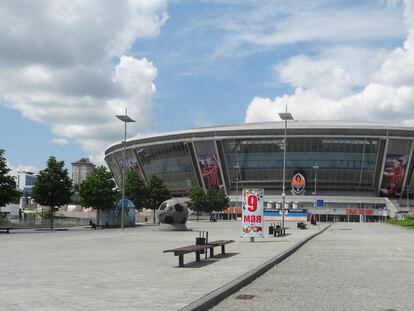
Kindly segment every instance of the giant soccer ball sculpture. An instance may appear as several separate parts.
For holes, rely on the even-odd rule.
[[[186,224],[188,217],[188,209],[186,204],[182,201],[178,199],[170,199],[163,202],[160,206],[157,212],[160,223],[160,230],[175,230],[179,231],[183,230],[187,230]]]

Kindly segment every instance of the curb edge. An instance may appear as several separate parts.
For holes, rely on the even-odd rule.
[[[332,226],[332,224],[308,237],[298,242],[286,250],[250,271],[233,280],[221,287],[211,292],[197,300],[178,310],[181,311],[202,311],[207,310],[213,307],[253,281],[294,253],[310,240],[322,233]]]

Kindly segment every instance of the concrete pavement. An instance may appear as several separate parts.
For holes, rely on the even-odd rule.
[[[296,223],[289,224],[288,236],[280,238],[268,237],[258,240],[254,243],[240,239],[240,223],[233,221],[216,222],[191,222],[188,226],[195,231],[179,232],[171,232],[159,231],[157,226],[144,226],[122,230],[117,229],[105,230],[72,230],[60,232],[38,232],[12,231],[10,235],[0,234],[0,246],[2,257],[0,261],[0,310],[135,310],[177,310],[195,301],[253,269],[286,250],[293,245],[319,231],[323,226],[312,226],[307,230],[296,229]],[[194,253],[184,256],[186,267],[178,268],[178,258],[169,253],[163,254],[162,250],[193,244],[198,233],[194,230],[209,230],[209,240],[224,239],[232,239],[237,242],[227,246],[227,255],[196,263]]]
[[[377,223],[337,223],[320,235],[316,237],[291,256],[252,283],[219,304],[212,310],[359,310],[414,310],[414,231],[390,225]],[[255,295],[245,297],[239,295]]]

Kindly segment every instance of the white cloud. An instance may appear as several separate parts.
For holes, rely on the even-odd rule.
[[[167,17],[165,0],[140,1],[75,1],[65,2],[55,1],[33,1],[25,3],[24,7],[13,1],[5,1],[0,8],[0,30],[2,34],[0,41],[0,100],[21,112],[26,118],[50,124],[56,137],[52,142],[62,144],[70,140],[79,143],[87,153],[93,155],[102,154],[103,149],[116,140],[120,140],[123,132],[122,124],[115,118],[115,114],[122,114],[127,106],[129,115],[138,121],[129,127],[129,133],[133,134],[150,129],[153,125],[152,100],[155,90],[154,81],[157,75],[157,68],[146,58],[139,59],[125,55],[137,39],[157,36]]]
[[[273,100],[266,98],[255,97],[248,106],[245,121],[250,122],[267,121],[278,120],[278,113],[283,111],[286,103],[296,119],[301,120],[360,120],[407,121],[414,119],[414,114],[407,114],[407,111],[412,110],[411,106],[414,96],[414,88],[406,87],[395,88],[377,84],[369,84],[364,90],[356,94],[345,97],[339,100],[332,100],[322,96],[316,91],[312,89],[304,90],[298,87],[295,91],[295,94],[282,96],[278,97]]]
[[[18,172],[23,171],[27,172],[31,172],[35,173],[39,172],[39,169],[33,166],[29,165],[21,165],[13,166],[10,162],[6,161],[7,167],[11,170],[9,174],[11,176],[17,177],[18,176]]]
[[[288,104],[296,119],[316,120],[321,119],[338,119],[383,121],[411,125],[414,120],[414,75],[412,70],[414,63],[414,5],[412,1],[406,1],[405,16],[408,35],[403,47],[399,47],[385,55],[383,51],[364,53],[350,53],[348,59],[338,56],[337,52],[329,56],[323,53],[315,57],[301,56],[294,57],[276,68],[280,79],[294,87],[295,91],[293,95],[278,96],[274,99],[255,97],[250,103],[246,112],[245,122],[277,120],[277,113],[284,109],[284,105]],[[356,59],[352,57],[360,55]],[[359,87],[355,91],[354,87]]]
[[[63,138],[55,138],[51,140],[52,145],[53,144],[60,145],[65,145],[69,143],[69,141],[67,139]]]
[[[381,1],[363,2],[345,7],[339,3],[328,3],[324,1],[256,1],[252,3],[248,2],[243,5],[239,5],[239,9],[233,8],[222,13],[214,14],[205,20],[194,22],[190,27],[205,28],[217,30],[221,39],[220,43],[215,46],[211,54],[212,61],[224,57],[234,58],[238,56],[243,57],[259,51],[265,51],[274,50],[283,46],[298,44],[340,44],[347,43],[354,44],[359,42],[364,44],[386,39],[399,39],[407,35],[401,17],[400,5],[396,2],[385,7]]]
[[[387,56],[386,51],[382,49],[378,50],[358,47],[341,46],[337,46],[324,51],[319,55],[312,57],[304,55],[295,56],[289,59],[285,62],[274,67],[274,69],[279,81],[286,83],[294,87],[310,88],[318,91],[322,96],[333,99],[338,99],[351,94],[354,88],[366,85],[370,80],[372,72],[379,69]]]

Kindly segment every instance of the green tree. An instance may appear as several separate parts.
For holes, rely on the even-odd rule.
[[[225,193],[223,189],[219,190],[221,191],[216,192],[216,199],[213,211],[220,212],[224,210],[225,208],[229,207],[230,203],[230,199],[228,197]]]
[[[189,200],[187,203],[189,207],[193,210],[197,212],[197,221],[199,221],[199,218],[200,212],[207,211],[208,211],[209,207],[209,203],[207,199],[207,196],[203,188],[199,187],[197,187],[192,189],[188,196]]]
[[[205,194],[206,204],[206,209],[203,211],[210,213],[214,211],[216,207],[217,201],[217,191],[213,188],[209,188]]]
[[[207,191],[206,195],[207,205],[208,206],[206,212],[220,212],[224,210],[225,208],[229,206],[230,201],[228,197],[226,195],[223,190],[218,191],[212,188],[211,188]]]
[[[53,220],[56,210],[61,206],[70,202],[72,193],[72,183],[68,175],[68,171],[64,167],[64,161],[57,161],[55,157],[51,156],[47,162],[47,166],[44,170],[40,171],[37,177],[37,180],[33,188],[32,198],[41,205],[49,207],[50,226],[53,231]]]
[[[161,203],[172,197],[168,189],[164,183],[162,179],[155,175],[154,174],[146,185],[146,202],[145,207],[153,210],[153,220],[155,224],[155,210],[159,207]]]
[[[99,224],[100,210],[104,209],[108,209],[112,208],[119,198],[119,192],[116,188],[116,186],[111,174],[106,168],[102,166],[98,166],[92,171],[91,175],[86,178],[80,185],[79,189],[80,197],[80,201],[83,207],[90,207],[97,210],[97,224]]]
[[[145,182],[139,174],[138,172],[134,171],[129,171],[127,175],[125,188],[125,192],[126,196],[132,201],[137,209],[138,209],[144,206],[145,202],[147,202],[147,188]]]
[[[4,151],[0,149],[0,206],[5,206],[5,205],[14,201],[19,197],[19,192],[17,189],[15,178],[9,175],[10,170],[7,165],[5,158],[3,157]]]

